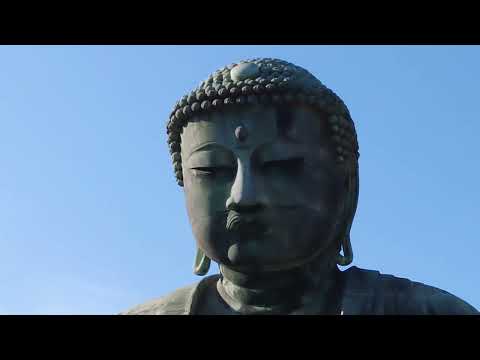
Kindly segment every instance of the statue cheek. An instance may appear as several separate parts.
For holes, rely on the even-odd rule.
[[[189,218],[197,218],[214,216],[219,212],[225,211],[225,204],[229,194],[228,190],[225,186],[221,187],[217,186],[208,186],[208,184],[191,183],[191,186],[185,187],[185,199]]]
[[[190,219],[194,236],[198,246],[200,247],[209,258],[217,262],[226,263],[228,248],[232,242],[229,237],[229,234],[226,229],[226,216],[224,212],[216,212],[202,216],[199,214],[194,214]]]
[[[291,215],[288,224],[285,220],[286,225],[279,233],[278,240],[282,242],[282,246],[286,254],[291,254],[292,258],[307,259],[328,247],[333,240],[334,228],[334,217],[325,212],[310,208],[303,208]]]

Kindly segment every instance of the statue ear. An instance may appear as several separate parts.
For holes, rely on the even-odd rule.
[[[193,272],[197,275],[202,276],[208,273],[210,266],[211,261],[200,248],[197,247],[197,250],[195,258]]]
[[[343,255],[337,253],[337,264],[343,266],[349,265],[353,260],[353,252],[350,237],[350,232],[357,206],[359,190],[358,164],[351,164],[350,169],[347,173],[346,179],[347,183],[346,188],[347,194],[344,206],[344,221],[342,228],[345,230],[340,233],[340,252],[343,248]]]
[[[336,263],[341,266],[348,266],[353,260],[353,251],[351,245],[350,237],[351,236],[347,235],[342,239],[341,247],[343,250],[343,255],[339,253],[338,255],[337,253]]]

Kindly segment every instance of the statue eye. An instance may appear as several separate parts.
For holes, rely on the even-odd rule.
[[[212,167],[196,167],[191,169],[194,175],[201,175],[205,176],[212,175],[214,172],[214,168]]]
[[[293,158],[281,160],[275,160],[264,162],[262,168],[265,172],[278,170],[290,174],[297,174],[303,169],[304,159],[300,157],[297,158]]]
[[[223,175],[228,176],[233,176],[234,170],[233,168],[226,166],[221,166],[215,167],[209,166],[211,167],[197,167],[191,168],[192,171],[195,176],[202,176],[215,177]]]

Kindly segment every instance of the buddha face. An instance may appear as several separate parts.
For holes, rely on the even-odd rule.
[[[263,106],[244,106],[198,114],[184,128],[181,138],[181,148],[184,188],[188,214],[197,244],[210,259],[238,271],[249,272],[286,270],[303,264],[331,248],[336,238],[336,223],[342,214],[346,192],[344,174],[335,162],[335,153],[324,115],[306,106],[291,107]]]

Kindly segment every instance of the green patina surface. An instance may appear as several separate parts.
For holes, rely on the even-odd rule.
[[[477,314],[476,310],[462,300],[442,290],[420,283],[353,267],[342,272],[338,267],[350,264],[353,259],[350,232],[357,205],[359,189],[358,152],[359,148],[354,123],[346,106],[340,98],[305,69],[282,60],[261,58],[244,61],[219,69],[176,103],[167,124],[168,144],[178,184],[184,188],[187,210],[198,250],[193,271],[199,275],[206,275],[212,260],[220,265],[220,274],[206,277],[198,283],[175,291],[169,295],[133,308],[123,314],[330,314]]]

